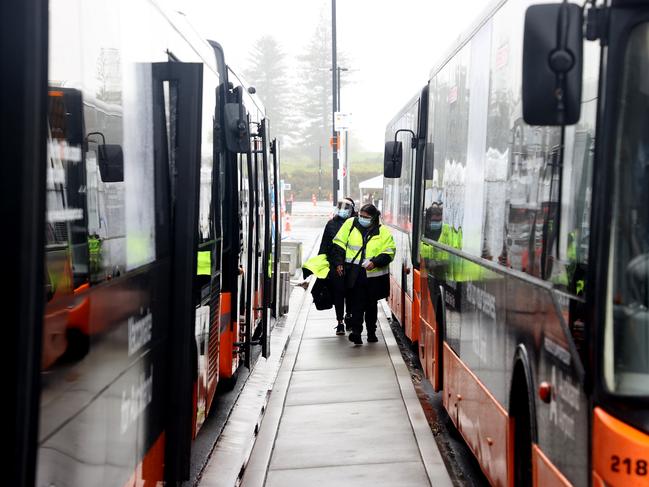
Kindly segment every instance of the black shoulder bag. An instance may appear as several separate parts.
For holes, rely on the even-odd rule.
[[[345,263],[345,287],[349,289],[353,288],[358,278],[361,268],[361,263],[364,256],[364,253],[367,242],[369,239],[369,231],[363,238],[363,242],[361,247],[355,255],[351,260],[351,262]],[[354,264],[355,260],[361,254],[361,259],[358,264]],[[352,223],[352,228],[349,233],[348,240],[354,227]]]

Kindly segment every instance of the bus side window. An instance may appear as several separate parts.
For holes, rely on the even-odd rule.
[[[560,253],[559,258],[565,263],[566,275],[566,291],[578,296],[585,296],[590,234],[590,224],[592,189],[592,180],[595,140],[599,69],[600,60],[598,46],[587,43],[584,48],[583,80],[581,118],[576,126],[565,128],[566,145],[564,153],[562,181],[563,204],[561,218]]]

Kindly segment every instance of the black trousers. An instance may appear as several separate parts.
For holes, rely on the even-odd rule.
[[[347,297],[347,307],[350,314],[350,321],[353,333],[360,335],[363,329],[363,322],[364,320],[368,334],[372,334],[376,332],[377,326],[377,301],[370,290],[364,270],[363,269],[354,287],[348,290]]]
[[[344,318],[345,298],[345,284],[344,277],[338,276],[337,272],[333,268],[328,277],[330,284],[330,289],[332,293],[336,315],[336,319],[340,322],[342,322]]]

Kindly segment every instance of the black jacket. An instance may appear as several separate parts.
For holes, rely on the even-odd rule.
[[[330,219],[327,223],[324,230],[323,235],[318,254],[326,254],[330,264],[333,262],[334,248],[333,239],[346,220],[337,215]]]

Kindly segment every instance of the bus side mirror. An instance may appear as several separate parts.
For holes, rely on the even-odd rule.
[[[97,151],[97,160],[100,172],[101,180],[104,182],[124,182],[124,163],[122,147],[120,145],[112,144],[99,144]]]
[[[225,132],[226,146],[228,151],[236,153],[246,153],[250,151],[250,140],[248,118],[242,101],[237,103],[225,103]]]
[[[575,124],[580,119],[582,79],[583,20],[581,6],[565,2],[555,4],[533,5],[526,10],[524,30],[522,91],[524,121],[530,125],[557,126]]]
[[[399,178],[401,174],[402,162],[402,141],[389,141],[385,143],[384,160],[384,177],[389,178]]]

